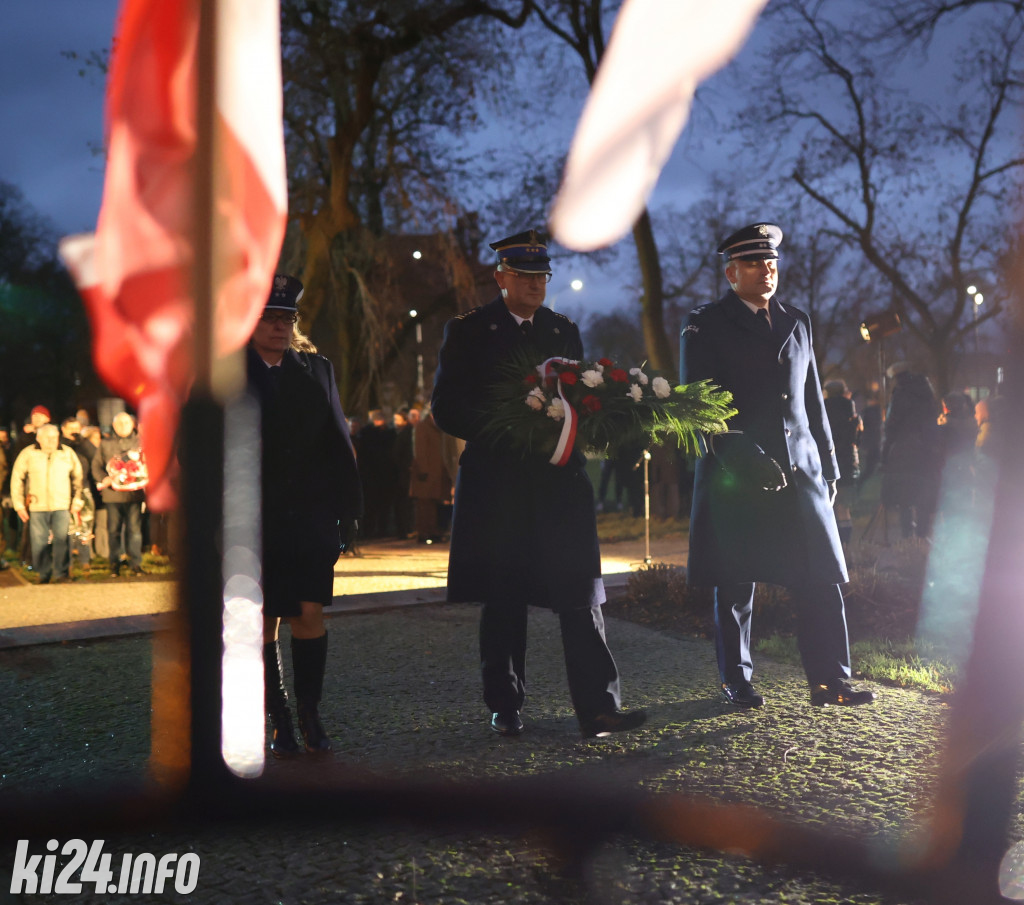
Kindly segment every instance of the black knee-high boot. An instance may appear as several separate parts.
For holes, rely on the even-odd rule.
[[[279,641],[264,643],[263,653],[265,686],[265,708],[271,720],[272,728],[270,747],[272,754],[276,757],[289,757],[298,753],[299,747],[295,739],[293,724],[288,705],[288,700],[283,678],[283,671]]]
[[[318,712],[318,707],[321,697],[327,657],[327,633],[317,638],[303,639],[292,637],[291,644],[299,729],[303,737],[307,751],[313,753],[329,752],[332,748],[331,741],[322,726]]]

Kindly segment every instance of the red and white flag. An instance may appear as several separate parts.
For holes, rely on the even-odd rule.
[[[240,348],[249,338],[268,295],[284,235],[287,201],[282,115],[278,0],[218,0],[215,115],[212,125],[197,122],[197,60],[200,0],[123,0],[108,79],[106,120],[108,155],[102,203],[96,233],[66,238],[60,251],[85,301],[92,327],[94,364],[107,385],[139,410],[141,436],[150,472],[147,502],[156,511],[172,508],[175,499],[169,480],[179,410],[191,383],[193,306],[191,268],[195,255],[196,142],[200,129],[214,128],[216,153],[214,189],[217,243],[214,354],[223,355]]]
[[[687,119],[697,84],[730,60],[743,44],[767,0],[730,0],[716,3],[705,0],[627,0],[621,9],[575,133],[562,182],[550,219],[554,237],[564,246],[585,252],[614,243],[629,231],[641,213]]]

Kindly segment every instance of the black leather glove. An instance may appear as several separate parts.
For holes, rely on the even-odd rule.
[[[354,547],[356,539],[358,535],[358,521],[354,519],[346,521],[339,521],[339,555],[343,554]]]
[[[765,453],[763,449],[741,432],[728,432],[712,436],[712,451],[727,471],[735,475],[744,487],[774,492],[781,490],[788,485],[785,473],[777,461]]]

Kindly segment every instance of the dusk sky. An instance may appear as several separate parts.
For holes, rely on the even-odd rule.
[[[60,232],[78,232],[94,228],[102,191],[102,158],[91,150],[102,142],[103,85],[99,74],[79,76],[80,64],[64,58],[61,51],[74,51],[83,56],[109,46],[118,4],[115,0],[43,0],[39,2],[4,4],[4,26],[0,31],[0,130],[5,137],[0,143],[0,178],[19,186],[30,206],[56,224]]]
[[[102,191],[103,157],[95,151],[102,141],[104,87],[98,71],[79,75],[83,63],[66,59],[61,52],[74,51],[82,57],[109,47],[119,0],[38,0],[31,2],[5,3],[4,28],[0,30],[0,84],[3,94],[0,117],[4,138],[0,145],[0,177],[20,187],[29,205],[56,225],[61,235],[94,229]],[[558,309],[573,314],[633,305],[638,291],[629,285],[637,280],[632,241],[628,237],[615,245],[615,262],[601,266],[581,259],[559,266],[548,293]],[[729,165],[722,149],[711,143],[704,152],[686,130],[650,202],[655,213],[668,207],[681,212],[700,195],[710,173]],[[525,144],[539,142],[546,153],[566,152],[585,91],[581,72],[566,72],[562,109],[550,110],[540,129],[531,129],[528,135],[509,127],[518,121],[501,121],[502,112],[484,111],[484,116],[494,118],[493,143],[501,147],[513,133]],[[718,76],[702,87],[704,106],[720,115],[732,97],[727,76]],[[567,287],[575,276],[584,279],[584,291],[577,293]],[[908,66],[909,77],[921,81],[926,70]],[[767,39],[767,29],[757,29],[750,45]],[[711,130],[727,138],[728,125]],[[784,212],[762,211],[757,216],[782,216]],[[473,139],[486,147],[487,135]]]
[[[0,83],[3,95],[0,123],[4,138],[0,145],[0,178],[19,186],[28,204],[55,224],[61,235],[94,229],[102,193],[103,157],[94,150],[102,143],[104,86],[98,71],[79,74],[83,62],[65,59],[61,52],[72,51],[83,57],[109,46],[119,5],[117,0],[38,0],[4,5],[4,28],[0,30]],[[633,278],[632,243],[628,238],[617,246],[622,263],[601,269],[582,261],[557,273],[548,293],[565,313],[614,308],[632,300],[627,285]],[[574,113],[550,125],[565,132],[566,150],[574,124]],[[576,276],[584,278],[584,291],[577,293],[568,288],[569,281]],[[678,187],[680,175],[666,170],[662,183]]]

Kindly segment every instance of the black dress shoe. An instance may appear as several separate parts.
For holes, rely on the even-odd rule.
[[[524,728],[524,724],[520,717],[519,711],[512,711],[508,712],[493,712],[490,724],[490,728],[495,732],[503,736],[517,736],[521,734]]]
[[[822,685],[812,686],[811,701],[813,706],[855,706],[872,703],[875,699],[875,695],[872,691],[856,688],[844,679],[837,679]]]
[[[730,683],[723,683],[721,687],[722,692],[729,703],[738,708],[755,708],[763,706],[764,700],[763,696],[757,693],[749,681],[741,681]]]
[[[615,732],[629,731],[640,727],[646,721],[646,713],[642,710],[625,711],[618,710],[600,714],[592,718],[580,721],[581,732],[584,738],[604,738]]]

